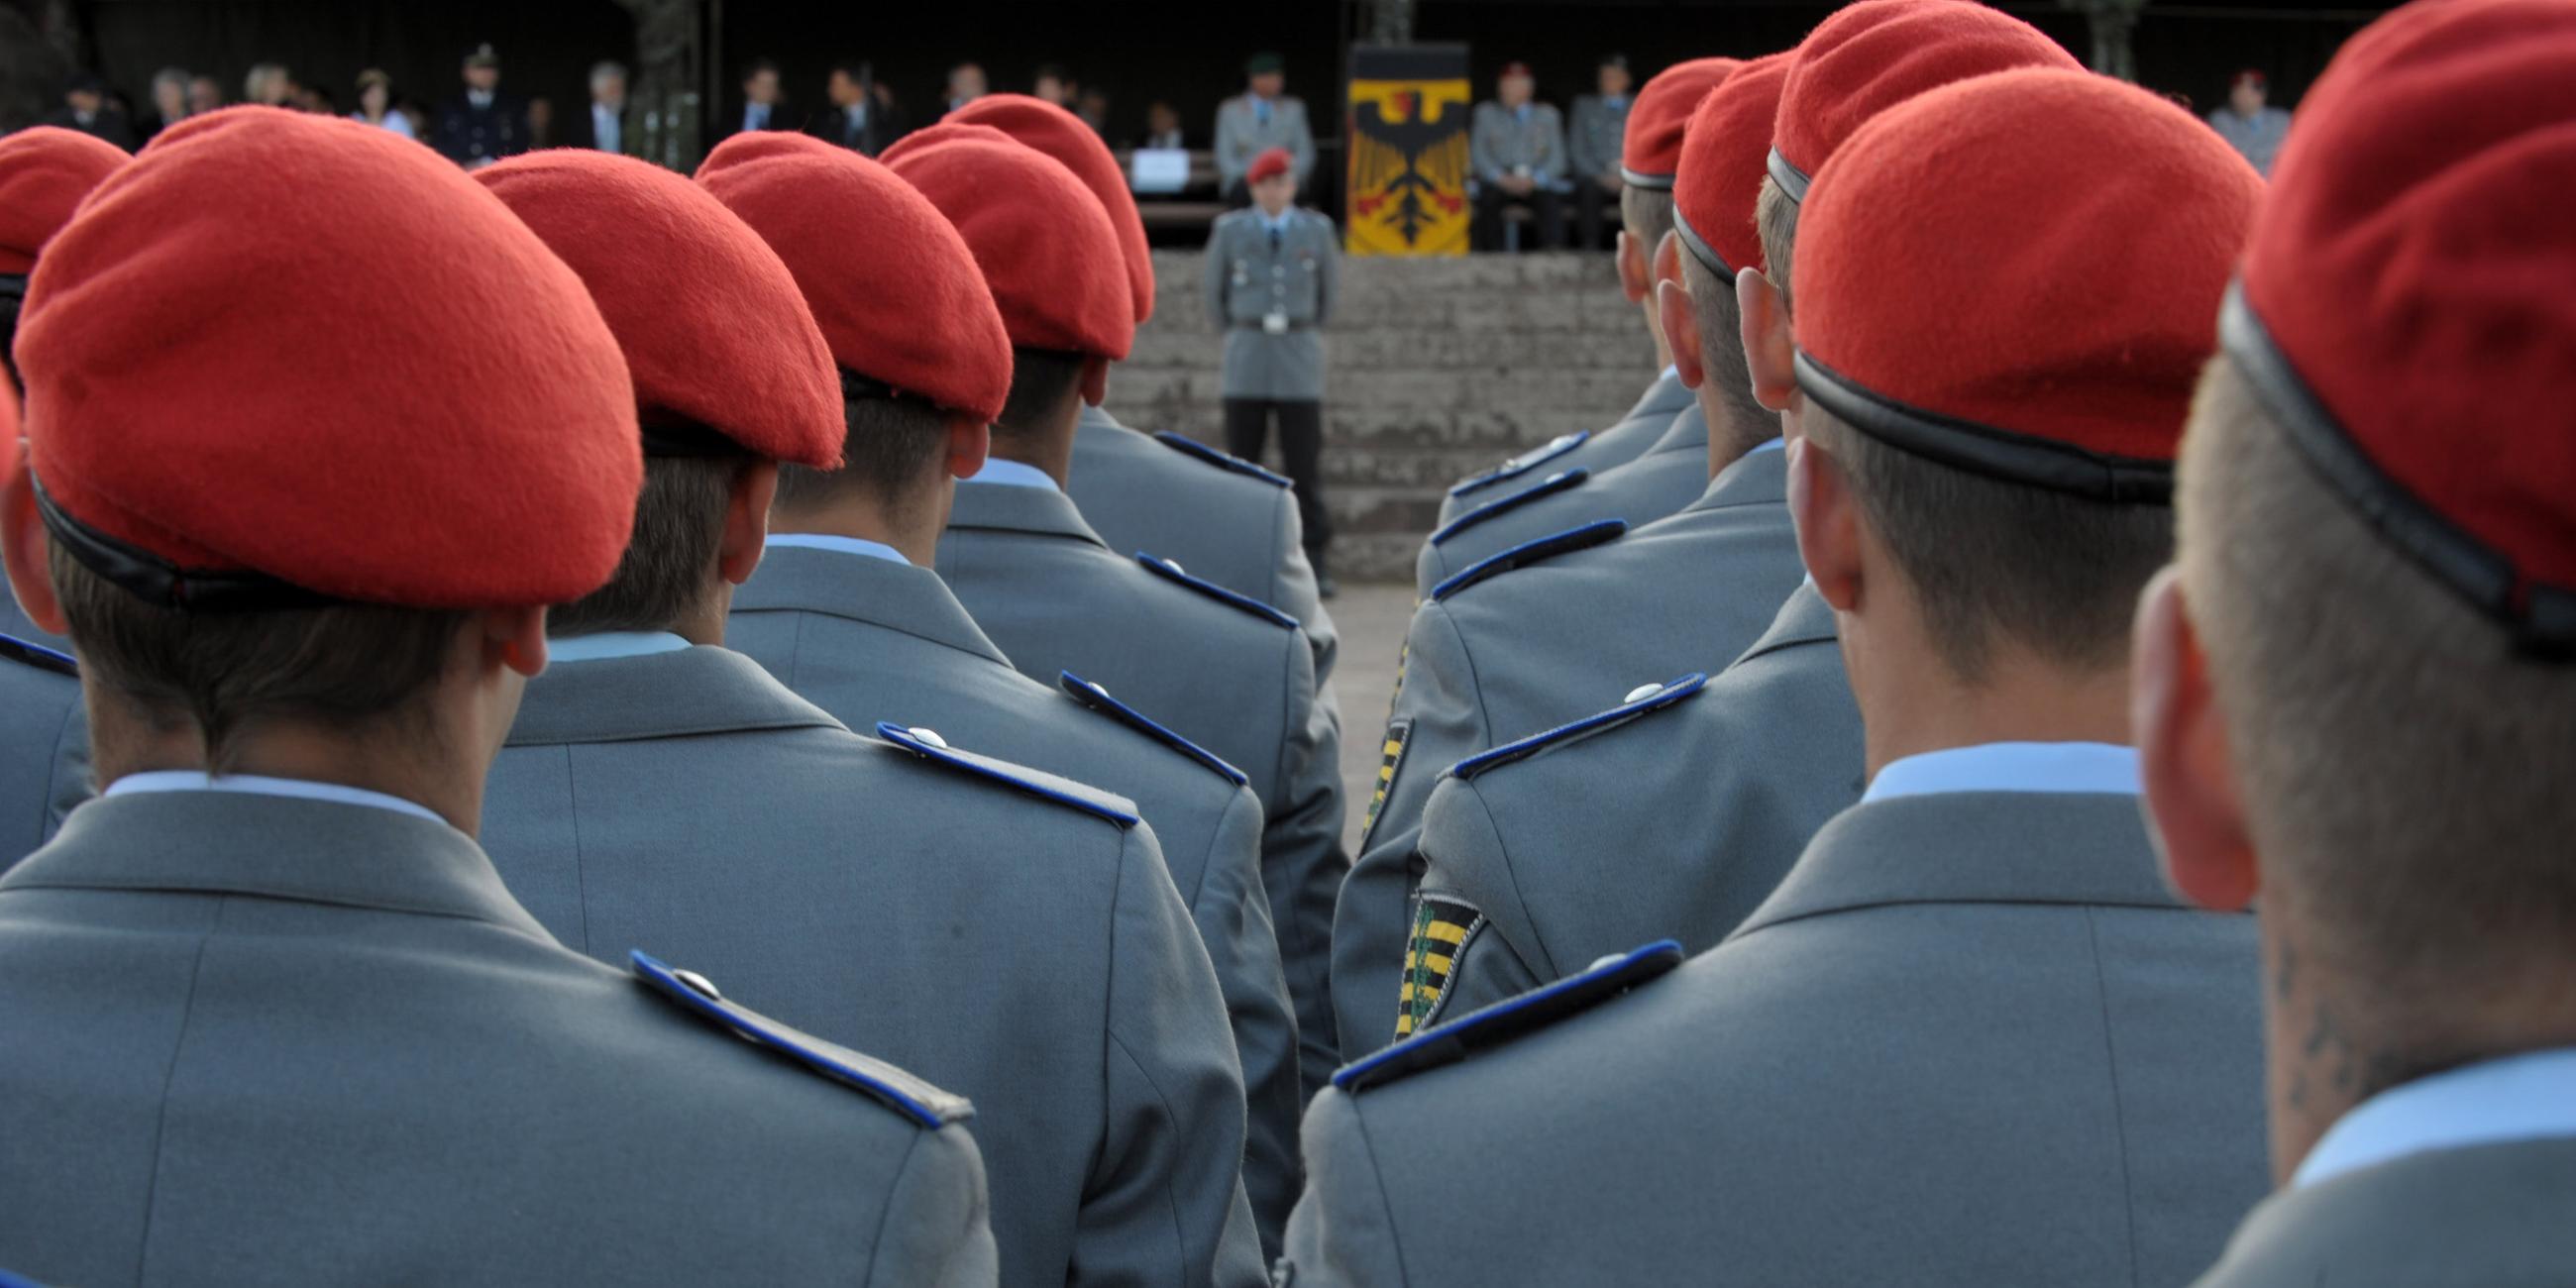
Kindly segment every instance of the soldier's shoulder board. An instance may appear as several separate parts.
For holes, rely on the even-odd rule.
[[[1231,472],[1260,480],[1284,489],[1292,485],[1292,481],[1255,463],[1218,450],[1189,437],[1172,431],[1155,433],[1154,438],[1165,446]]]
[[[748,1042],[774,1051],[819,1075],[859,1091],[925,1128],[935,1129],[972,1118],[972,1102],[896,1066],[802,1032],[725,999],[711,982],[693,972],[676,969],[639,949],[630,951],[630,967],[635,977],[650,990],[696,1016]]]
[[[1060,673],[1060,684],[1064,691],[1085,707],[1156,739],[1238,787],[1249,786],[1248,776],[1218,756],[1150,717],[1112,697],[1104,686],[1083,679],[1068,671]]]
[[[1131,802],[1076,782],[1008,762],[953,749],[933,730],[881,722],[874,727],[879,738],[922,759],[975,777],[1007,786],[1028,794],[1110,822],[1122,829],[1134,828],[1141,820]]]
[[[1461,481],[1448,490],[1451,497],[1463,497],[1527,474],[1538,467],[1570,452],[1589,440],[1592,431],[1584,430],[1560,435],[1539,447],[1511,458],[1495,468]]]
[[[1666,975],[1684,961],[1682,949],[1676,941],[1664,940],[1600,961],[1581,973],[1427,1029],[1337,1072],[1331,1081],[1346,1094],[1358,1094],[1495,1049]]]
[[[18,664],[75,678],[80,674],[77,661],[71,656],[36,643],[0,633],[0,658]]]
[[[1429,539],[1433,545],[1443,544],[1460,533],[1547,497],[1564,493],[1579,487],[1589,478],[1589,470],[1578,467],[1555,473],[1534,485],[1487,502],[1468,510],[1433,532]]]
[[[1515,546],[1475,563],[1435,585],[1430,593],[1433,601],[1443,600],[1474,585],[1506,572],[1536,564],[1559,555],[1603,544],[1624,534],[1628,525],[1622,519],[1604,519]]]
[[[1240,611],[1288,629],[1297,629],[1301,626],[1296,618],[1265,602],[1190,575],[1177,561],[1140,551],[1134,556],[1138,563],[1154,574]]]
[[[1492,748],[1454,764],[1446,775],[1470,780],[1494,768],[1528,758],[1550,748],[1572,743],[1671,707],[1697,694],[1706,685],[1707,675],[1695,672],[1665,684],[1644,686],[1630,694],[1620,705],[1559,727]]]

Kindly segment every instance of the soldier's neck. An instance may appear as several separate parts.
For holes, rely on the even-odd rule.
[[[221,772],[331,784],[378,792],[422,805],[469,835],[478,830],[485,780],[517,705],[515,684],[494,728],[491,710],[458,720],[452,698],[432,696],[407,715],[382,717],[344,728],[316,722],[263,722],[232,732]],[[202,736],[192,719],[147,719],[120,699],[94,689],[88,696],[94,781],[102,789],[126,776],[155,771],[211,772]]]
[[[990,454],[995,458],[1030,466],[1046,474],[1062,489],[1068,486],[1074,437],[1083,403],[1076,397],[1043,424],[1033,428],[993,426]]]
[[[1846,665],[1864,721],[1866,770],[1871,777],[1894,760],[1935,751],[2002,742],[2093,742],[2129,745],[2131,741],[2125,656],[2108,665],[2074,670],[1999,640],[1990,648],[1977,677],[1965,677],[1953,670],[1914,620],[1872,620],[1881,614],[1837,613]]]
[[[943,474],[927,485],[923,497],[907,498],[907,505],[892,505],[856,489],[798,506],[773,508],[769,525],[772,534],[803,534],[844,537],[881,543],[896,550],[917,567],[932,567],[953,494],[953,481]],[[937,491],[934,499],[927,490]]]

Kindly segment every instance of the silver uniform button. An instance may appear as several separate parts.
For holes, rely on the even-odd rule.
[[[1186,571],[1180,563],[1170,557],[1160,558],[1159,562],[1174,573],[1186,575]]]
[[[907,730],[910,735],[926,745],[941,749],[948,749],[949,745],[936,731],[925,727],[914,727]]]
[[[1634,703],[1656,695],[1662,692],[1665,686],[1660,684],[1645,684],[1631,690],[1623,699],[1623,703]]]
[[[676,968],[673,972],[674,977],[694,991],[711,1000],[723,1000],[720,992],[706,977],[694,971]]]
[[[1601,969],[1619,962],[1626,954],[1613,953],[1598,958],[1587,967],[1587,971]]]

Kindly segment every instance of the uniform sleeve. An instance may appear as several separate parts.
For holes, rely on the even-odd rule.
[[[1321,326],[1329,322],[1337,298],[1339,247],[1329,217],[1319,216],[1325,222],[1324,252],[1320,259],[1319,291],[1315,324]]]
[[[1408,635],[1383,746],[1381,791],[1362,839],[1359,855],[1333,914],[1331,962],[1337,1033],[1345,1058],[1356,1059],[1394,1041],[1422,810],[1435,782],[1452,764],[1492,745],[1465,642],[1438,601],[1429,601],[1416,610]]]
[[[1340,777],[1338,721],[1316,698],[1312,654],[1302,632],[1292,632],[1286,644],[1288,743],[1279,761],[1282,779],[1263,833],[1263,877],[1297,1014],[1300,1044],[1301,1085],[1309,1091],[1321,1085],[1339,1065],[1330,984],[1332,926],[1337,896],[1350,865],[1342,844],[1344,805]]]
[[[1214,155],[1222,182],[1230,183],[1243,177],[1248,169],[1248,157],[1244,156],[1243,142],[1237,134],[1226,104],[1221,102],[1217,112],[1214,130]]]
[[[963,1124],[920,1133],[896,1180],[880,1225],[880,1234],[867,1283],[874,1288],[912,1288],[917,1285],[960,1288],[994,1284],[998,1273],[996,1244],[990,1228],[986,1177],[979,1150]]]
[[[1552,108],[1542,108],[1546,142],[1543,159],[1536,169],[1537,177],[1548,186],[1556,186],[1564,180],[1568,171],[1563,117]]]
[[[1228,326],[1226,291],[1230,278],[1224,216],[1219,216],[1203,256],[1204,301],[1210,325],[1222,333]]]
[[[1375,1288],[1406,1283],[1393,1222],[1357,1105],[1337,1089],[1319,1095],[1304,1123],[1304,1146],[1310,1182],[1292,1216],[1276,1282],[1299,1288]]]
[[[1491,115],[1485,106],[1479,105],[1471,119],[1471,168],[1475,175],[1488,183],[1498,182],[1502,176],[1502,169],[1494,154],[1489,126]]]
[[[1302,523],[1290,490],[1277,489],[1274,505],[1274,548],[1277,552],[1271,592],[1265,601],[1299,620],[1311,648],[1317,692],[1335,727],[1339,728],[1339,706],[1333,699],[1332,679],[1338,656],[1338,628],[1320,598],[1316,576],[1303,548]]]
[[[1507,844],[1476,781],[1448,777],[1433,789],[1424,809],[1418,848],[1423,872],[1417,884],[1419,898],[1469,910],[1469,934],[1444,954],[1428,944],[1423,958],[1436,966],[1439,954],[1447,957],[1446,969],[1426,970],[1424,980],[1438,986],[1437,1003],[1426,1022],[1435,1023],[1461,1016],[1528,991],[1559,977],[1520,898]]]
[[[1150,827],[1128,830],[1113,914],[1109,1010],[1103,1056],[1106,1133],[1077,1217],[1071,1277],[1075,1282],[1231,1286],[1262,1283],[1261,1252],[1241,1176],[1245,1139],[1244,1087],[1223,998],[1208,956],[1180,901]]]
[[[1607,109],[1597,98],[1586,96],[1577,99],[1572,109],[1569,145],[1569,162],[1579,177],[1587,179],[1600,174],[1607,168],[1607,162],[1598,154],[1593,121]]]
[[[1297,1123],[1302,1106],[1299,1081],[1297,1025],[1259,867],[1262,817],[1257,797],[1240,788],[1213,838],[1192,918],[1211,958],[1224,1000],[1244,1078],[1248,1115],[1243,1177],[1265,1261],[1276,1255],[1285,1218],[1298,1190]]]

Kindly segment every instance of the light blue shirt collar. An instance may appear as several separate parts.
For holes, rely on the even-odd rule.
[[[1296,209],[1293,205],[1284,209],[1275,217],[1263,212],[1260,216],[1266,230],[1274,234],[1283,234],[1288,228],[1294,216]]]
[[[2137,794],[2142,790],[2138,758],[2135,748],[2090,742],[2004,742],[1945,749],[1901,758],[1882,767],[1863,795],[1864,802],[1907,796],[1964,792],[2004,792]]]
[[[1751,456],[1768,451],[1785,450],[1785,440],[1777,437],[1765,441],[1748,450],[1744,455]]]
[[[576,662],[640,656],[685,650],[691,646],[687,640],[671,632],[604,632],[550,640],[548,650],[551,662]]]
[[[236,774],[213,776],[200,771],[172,770],[129,774],[113,782],[100,794],[104,797],[151,793],[191,791],[262,795],[332,802],[398,812],[447,826],[447,820],[421,804],[385,793],[339,784],[257,775]]]
[[[825,550],[889,561],[909,567],[911,563],[901,552],[890,546],[873,540],[826,534],[792,533],[770,535],[765,542],[768,548],[796,548]]]
[[[1058,486],[1053,478],[1034,466],[989,456],[984,466],[978,473],[963,481],[974,483],[982,483],[1058,490]]]
[[[2576,1048],[2561,1048],[2478,1063],[2397,1086],[2370,1098],[2344,1115],[2328,1129],[2293,1175],[2293,1189],[2418,1153],[2531,1140],[2576,1137]]]

